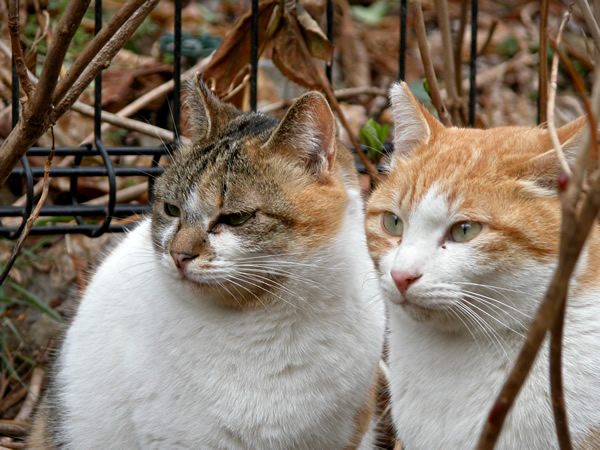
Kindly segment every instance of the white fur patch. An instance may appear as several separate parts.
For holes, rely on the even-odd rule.
[[[394,120],[394,157],[405,158],[421,144],[427,143],[430,137],[430,129],[421,112],[410,96],[407,92],[408,86],[405,84],[395,83],[390,90],[390,95],[392,107],[392,112]]]
[[[67,335],[58,366],[57,383],[63,420],[59,438],[69,448],[105,448],[107,435],[112,446],[122,448],[330,448],[349,447],[353,434],[356,411],[363,405],[373,381],[383,342],[384,310],[377,285],[372,278],[374,268],[367,251],[362,221],[362,209],[357,205],[346,218],[338,238],[298,264],[283,259],[277,267],[292,274],[277,302],[239,311],[208,301],[188,284],[169,276],[154,258],[148,221],[138,227],[112,252],[93,277]],[[227,232],[211,237],[214,247],[233,256],[237,243]]]

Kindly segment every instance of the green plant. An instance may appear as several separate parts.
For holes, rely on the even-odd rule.
[[[383,146],[388,134],[389,128],[389,124],[380,124],[370,117],[360,131],[359,129],[359,136],[361,143],[367,147],[367,153],[370,159],[375,162],[378,162],[383,154]]]

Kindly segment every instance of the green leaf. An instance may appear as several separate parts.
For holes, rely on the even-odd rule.
[[[359,5],[355,5],[351,6],[351,11],[353,18],[360,22],[370,25],[378,25],[386,16],[389,9],[389,4],[387,0],[379,0],[366,7]]]
[[[369,118],[361,130],[359,130],[359,138],[362,144],[368,147],[367,152],[371,159],[376,162],[380,159],[383,153],[383,146],[389,130],[389,124],[379,125],[374,119]]]
[[[63,319],[60,316],[55,310],[48,306],[48,304],[44,301],[31,292],[20,286],[16,283],[10,280],[8,280],[9,285],[18,292],[26,299],[29,304],[43,313],[46,314],[55,320],[60,323],[64,323]]]

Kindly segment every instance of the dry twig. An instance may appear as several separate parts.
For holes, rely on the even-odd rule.
[[[29,420],[32,414],[40,394],[43,381],[45,376],[45,372],[37,366],[33,371],[29,384],[29,391],[24,403],[14,420],[17,422],[23,422]]]
[[[572,448],[565,405],[562,378],[562,341],[567,299],[566,297],[561,300],[562,305],[553,325],[551,332],[550,355],[550,370],[551,392],[556,428],[560,449],[568,450]],[[550,78],[550,89],[548,93],[548,105],[547,109],[548,123],[548,130],[556,153],[562,168],[568,179],[572,177],[572,172],[563,153],[554,122],[554,113],[558,67],[559,52],[555,52],[553,56]],[[570,16],[570,12],[566,12],[560,25],[556,40],[556,47],[560,46],[563,30]]]
[[[68,91],[55,107],[51,114],[51,121],[54,122],[72,106],[82,93],[103,69],[107,68],[115,55],[129,39],[145,18],[154,8],[159,0],[132,0],[122,7],[122,9],[127,7],[127,13],[130,15],[118,29],[110,35],[110,39],[85,67],[82,72],[69,88]],[[124,19],[120,15],[119,20]],[[116,14],[113,19],[117,17]]]
[[[548,37],[547,33],[548,23],[548,18],[549,0],[541,0],[540,13],[539,38],[539,98],[538,102],[539,114],[539,122],[543,123],[547,121],[548,95],[548,72],[547,55]]]
[[[559,57],[558,52],[555,52],[552,59],[552,62],[550,78],[550,88],[547,92],[547,108],[543,108],[547,116],[547,125],[549,134],[554,148],[562,168],[568,178],[571,178],[572,173],[562,150],[562,146],[559,140],[554,119],[554,110],[557,86],[558,64]],[[566,12],[560,25],[556,41],[556,47],[559,47],[564,28],[570,16],[570,12]]]
[[[47,158],[44,168],[43,187],[42,194],[36,206],[27,220],[26,225],[21,234],[17,242],[13,248],[9,259],[5,265],[1,274],[0,275],[0,285],[2,285],[14,263],[34,223],[37,219],[48,194],[49,188],[49,175],[55,150],[54,145],[54,136],[52,131],[53,146]]]
[[[566,65],[577,92],[583,100],[588,120],[586,144],[582,147],[572,171],[572,176],[560,197],[562,216],[558,264],[549,287],[534,319],[520,353],[489,415],[477,448],[481,450],[493,448],[498,437],[505,419],[535,360],[536,356],[549,329],[552,328],[558,339],[560,335],[560,325],[557,320],[564,306],[569,286],[569,280],[589,232],[596,222],[600,206],[600,172],[595,164],[597,148],[596,118],[600,103],[600,74],[596,75],[593,93],[593,109],[585,98],[585,88],[581,79],[572,66]],[[593,163],[588,178],[588,187],[583,190],[583,182],[590,159]],[[559,48],[555,49],[562,61],[567,59]],[[555,354],[553,364],[556,368],[556,358],[560,356]],[[553,384],[560,381],[555,378]],[[564,435],[558,439],[565,439]]]
[[[367,171],[373,178],[377,176],[377,168],[362,150],[356,136],[352,131],[336,98],[330,84],[322,67],[316,63],[314,59],[311,55],[303,39],[299,39],[299,47],[303,54],[305,61],[309,62],[309,69],[313,72],[314,78],[319,80],[321,87],[325,93],[331,105],[337,114],[342,125],[347,131],[350,139],[361,161],[364,165]],[[297,36],[303,36],[295,15],[290,14],[290,21],[295,30]]]
[[[142,21],[154,7],[159,0],[135,0],[138,7],[129,9],[131,15],[111,37],[82,72],[76,81],[64,95],[56,109],[52,102],[63,61],[70,43],[89,5],[89,0],[83,0],[76,2],[69,2],[58,24],[53,36],[37,87],[32,98],[25,103],[22,116],[16,126],[0,147],[0,186],[4,184],[12,169],[26,152],[35,142],[75,101],[91,81],[109,64],[111,59],[128,39]]]
[[[413,10],[415,25],[415,29],[422,61],[432,100],[441,121],[446,126],[451,126],[452,122],[442,99],[430,54],[428,45],[422,8],[419,0],[412,0],[411,4]]]
[[[450,29],[450,22],[447,5],[447,0],[434,0],[436,12],[438,16],[438,22],[442,37],[442,54],[444,65],[444,77],[447,94],[447,102],[454,123],[459,124],[463,117],[467,117],[464,110],[464,105],[458,94],[455,82],[455,74],[456,70],[453,57],[452,40]]]
[[[9,0],[8,21],[8,27],[10,32],[11,46],[15,65],[22,87],[29,99],[33,96],[33,88],[27,76],[27,70],[20,42],[20,33],[19,6],[16,0]]]

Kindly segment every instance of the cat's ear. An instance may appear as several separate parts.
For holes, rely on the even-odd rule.
[[[557,183],[558,177],[563,170],[560,164],[554,148],[550,149],[528,161],[527,166],[528,177],[532,177],[537,185],[541,187],[554,189]],[[566,161],[571,167],[575,164],[577,157],[584,143],[586,134],[586,117],[582,116],[558,129],[557,133]],[[551,146],[549,136],[546,145]]]
[[[202,76],[199,71],[189,79],[187,83],[187,90],[186,105],[189,112],[191,129],[194,134],[191,139],[207,139],[213,137],[232,119],[240,113],[233,105],[221,102],[213,92],[206,86],[202,80]]]
[[[391,170],[397,161],[407,158],[419,147],[429,142],[443,125],[424,108],[412,94],[408,86],[405,82],[399,82],[394,84],[390,90],[390,96],[391,106],[394,123],[394,150],[389,169]]]
[[[322,94],[314,91],[302,95],[288,111],[265,145],[270,151],[278,153],[303,165],[307,171],[318,177],[323,177],[332,171],[336,154],[335,119],[327,101]]]

